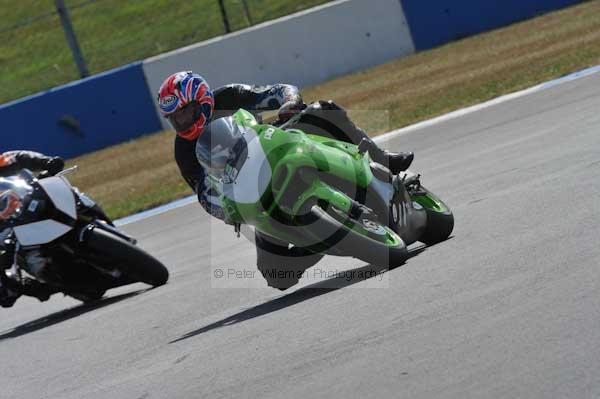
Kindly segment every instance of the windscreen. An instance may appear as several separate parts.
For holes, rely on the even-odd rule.
[[[208,173],[218,178],[223,177],[224,172],[228,164],[239,170],[241,166],[238,161],[245,159],[244,154],[247,154],[247,145],[239,126],[232,117],[228,117],[218,119],[212,122],[201,136],[197,139],[196,148],[196,155],[199,162],[207,169]]]

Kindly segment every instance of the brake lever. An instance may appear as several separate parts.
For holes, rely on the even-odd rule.
[[[76,171],[78,169],[78,165],[74,165],[74,166],[67,168],[57,173],[55,176],[60,177],[65,176],[63,175],[69,174]]]

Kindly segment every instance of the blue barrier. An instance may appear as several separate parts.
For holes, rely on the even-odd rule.
[[[412,34],[416,49],[421,50],[431,48],[445,43],[522,20],[534,17],[543,13],[579,3],[584,0],[444,0],[401,0],[402,5]]]
[[[28,149],[69,158],[93,151],[162,129],[144,75],[141,61],[18,100],[0,106],[0,126],[2,130],[0,146],[0,152],[15,149]]]

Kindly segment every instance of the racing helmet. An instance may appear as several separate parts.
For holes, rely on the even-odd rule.
[[[14,190],[8,189],[0,192],[0,223],[19,216],[22,210],[23,206],[22,199]],[[0,181],[0,187],[2,184]]]
[[[157,101],[162,116],[167,119],[180,137],[186,140],[192,141],[197,139],[204,131],[211,119],[214,108],[214,96],[207,82],[199,75],[190,71],[181,71],[173,74],[166,78],[159,89]]]

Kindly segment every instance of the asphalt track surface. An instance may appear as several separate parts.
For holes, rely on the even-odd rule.
[[[413,149],[417,155],[413,169],[423,174],[423,183],[441,196],[454,210],[457,225],[451,240],[419,251],[402,266],[365,281],[357,272],[352,280],[340,271],[364,270],[362,262],[326,257],[299,287],[285,293],[266,288],[260,279],[226,277],[229,269],[253,271],[256,253],[248,240],[236,239],[230,227],[211,223],[198,205],[187,206],[124,227],[140,239],[141,245],[170,266],[170,284],[150,291],[141,283],[111,291],[107,299],[94,306],[80,306],[76,301],[58,296],[43,304],[27,298],[3,313],[0,322],[0,398],[209,398],[232,397],[286,398],[327,397],[362,398],[402,397],[411,398],[596,398],[600,397],[600,86],[600,73],[393,138],[386,145],[391,148]],[[337,277],[323,278],[324,271],[338,272]],[[214,278],[216,269],[224,270],[224,278]],[[242,285],[264,288],[223,288]]]

